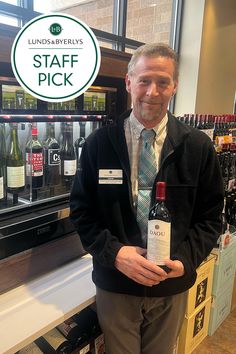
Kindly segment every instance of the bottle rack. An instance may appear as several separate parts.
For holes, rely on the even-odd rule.
[[[22,208],[55,200],[68,198],[75,173],[79,165],[79,160],[82,146],[89,134],[96,129],[110,122],[107,115],[0,115],[0,133],[1,137],[0,152],[0,171],[1,185],[0,214],[2,214]],[[10,180],[14,177],[14,165],[18,166],[16,169],[22,168],[21,172],[24,176],[14,178],[16,185]],[[52,146],[47,146],[50,141],[49,133],[54,137],[51,140]],[[17,141],[13,141],[13,137],[12,130],[17,136]]]
[[[211,138],[217,153],[222,173],[225,195],[225,204],[222,216],[223,223],[222,234],[223,234],[227,231],[234,232],[236,227],[236,114],[213,115],[211,114],[185,114],[177,119],[187,125],[191,126],[200,130],[207,134]]]

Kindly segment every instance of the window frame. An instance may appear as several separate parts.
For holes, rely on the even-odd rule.
[[[112,33],[93,28],[91,28],[98,39],[104,42],[112,44],[112,49],[118,51],[125,52],[126,48],[135,49],[145,43],[126,37],[126,28],[127,12],[128,0],[113,0],[113,14]],[[19,5],[14,5],[1,1],[0,2],[0,14],[12,16],[17,18],[19,22],[19,26],[17,27],[0,23],[0,31],[2,35],[15,36],[20,29],[30,20],[37,16],[42,14],[42,13],[34,11],[34,0],[18,0]],[[172,12],[169,44],[178,54],[180,47],[181,21],[183,12],[184,0],[172,0]],[[169,110],[173,113],[175,102],[175,95],[169,104]]]

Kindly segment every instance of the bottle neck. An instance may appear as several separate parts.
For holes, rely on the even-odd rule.
[[[18,145],[18,136],[17,127],[13,126],[11,129],[11,134],[10,132],[11,140],[12,144],[16,146]]]
[[[48,123],[47,128],[47,137],[49,138],[53,138],[51,139],[55,138],[55,129],[54,124],[50,123]]]
[[[32,140],[36,141],[37,139],[38,141],[38,131],[36,127],[32,127],[32,133],[31,131],[32,136]]]
[[[156,200],[159,201],[163,201],[163,203],[166,199],[166,186],[165,182],[157,182],[156,187]]]
[[[0,158],[5,156],[6,152],[5,137],[5,128],[3,124],[0,124]]]
[[[73,139],[73,135],[72,130],[70,126],[66,126],[64,129],[64,135],[63,133],[64,141],[64,142],[68,144],[72,144]]]
[[[79,123],[80,129],[80,137],[85,137],[85,124],[87,123],[83,122],[81,122]]]

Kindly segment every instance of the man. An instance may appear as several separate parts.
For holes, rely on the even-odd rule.
[[[126,89],[131,94],[133,110],[120,117],[114,125],[102,128],[92,133],[85,143],[81,157],[81,168],[77,173],[71,195],[71,216],[81,238],[84,247],[93,257],[93,280],[97,288],[97,304],[99,320],[105,335],[106,354],[171,354],[184,317],[186,302],[186,291],[194,284],[196,277],[196,269],[207,256],[215,244],[221,230],[221,214],[223,203],[223,186],[218,161],[210,140],[204,133],[184,125],[167,111],[169,101],[176,91],[178,80],[178,66],[176,54],[171,48],[163,44],[141,46],[135,51],[129,64],[126,79]],[[146,227],[149,207],[144,214],[144,222],[139,220],[140,198],[140,172],[142,150],[145,145],[142,131],[154,130],[154,138],[151,147],[155,154],[155,172],[147,196],[150,206],[154,204],[156,181],[165,181],[167,185],[167,197],[166,204],[171,216],[171,260],[166,260],[164,269],[146,259]]]

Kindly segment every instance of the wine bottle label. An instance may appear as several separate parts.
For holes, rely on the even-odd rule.
[[[80,348],[79,354],[87,354],[89,352],[90,348],[90,344],[87,344],[86,346],[81,349]]]
[[[43,154],[42,152],[40,153],[26,153],[26,176],[38,177],[43,175]]]
[[[94,342],[95,354],[104,354],[105,352],[105,343],[104,334],[103,334],[99,335],[99,336],[95,338]]]
[[[76,171],[76,160],[64,160],[64,175],[67,176],[71,176],[75,175]]]
[[[78,150],[78,159],[79,159],[82,151],[82,147],[79,147]]]
[[[40,349],[35,343],[32,343],[30,344],[19,351],[18,350],[18,354],[39,354],[43,353]]]
[[[60,159],[60,150],[58,149],[48,149],[48,165],[51,166],[59,165],[61,160]]]
[[[50,345],[56,350],[60,345],[66,341],[66,338],[55,328],[48,332],[43,336]]]
[[[7,186],[10,188],[15,188],[24,187],[25,183],[25,171],[24,164],[23,166],[11,167],[7,166]]]
[[[169,222],[165,222],[160,220],[149,220],[148,223],[148,228],[147,251],[147,259],[153,262],[158,265],[164,265],[164,261],[170,259],[170,237],[171,225]]]
[[[58,328],[62,333],[66,338],[70,333],[73,328],[78,327],[77,322],[76,324],[73,320],[70,319],[66,320],[66,321],[62,323],[57,326]]]
[[[0,177],[0,199],[3,199],[4,195],[4,188],[3,181],[3,177]]]

